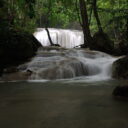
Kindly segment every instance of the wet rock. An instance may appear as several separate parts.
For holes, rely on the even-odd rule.
[[[54,44],[51,46],[62,47],[58,44]]]
[[[46,46],[44,47],[39,48],[39,50],[43,51],[41,50],[46,51],[54,50],[61,51],[66,50],[66,48],[53,46],[52,47],[50,46]]]
[[[104,52],[109,53],[109,54],[113,52],[114,46],[114,42],[110,40],[107,34],[102,32],[98,32],[94,34],[93,38],[94,42],[90,47],[92,49],[93,49]]]
[[[83,63],[78,60],[74,58],[67,58],[69,59],[65,59],[58,62],[53,63],[53,65],[51,66],[47,66],[49,67],[43,68],[41,70],[41,68],[33,72],[32,71],[31,79],[51,79],[51,80],[55,79],[59,79],[72,78],[78,76],[88,75],[88,72],[86,67]],[[43,63],[45,65],[46,65],[44,61]],[[47,61],[46,62],[47,64]]]
[[[122,79],[128,79],[128,56],[121,58],[113,63],[112,70],[112,74],[113,78]]]
[[[39,42],[35,39],[33,35],[25,32],[20,32],[12,30],[8,30],[8,31],[1,33],[0,34],[1,35],[0,40],[0,61],[1,59],[0,67],[2,67],[1,70],[6,69],[4,68],[8,68],[8,66],[14,66],[20,64],[24,62],[28,59],[35,55],[36,52],[39,47],[41,46]],[[13,69],[8,69],[11,70]]]
[[[124,39],[120,41],[119,44],[119,48],[121,52],[122,55],[127,55],[128,53],[128,41]]]
[[[29,69],[27,71],[28,76],[29,75],[30,75],[34,72]]]
[[[121,41],[115,43],[114,50],[113,51],[113,55],[119,56],[123,55],[127,55],[128,53],[128,41],[124,39],[119,40]]]
[[[118,86],[114,89],[113,94],[113,96],[117,97],[121,97],[128,98],[128,85],[126,86]]]
[[[0,80],[3,81],[20,81],[18,80],[23,81],[28,80],[31,75],[32,74],[28,71],[24,72],[19,72],[21,71],[12,73],[5,74],[4,73]]]
[[[7,67],[9,68],[5,68],[3,72],[6,73],[13,73],[18,71],[17,67]]]
[[[123,55],[118,43],[115,43],[113,53],[113,55],[118,56],[119,56]]]

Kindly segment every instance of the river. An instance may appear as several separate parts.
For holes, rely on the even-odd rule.
[[[80,82],[62,82],[58,81],[40,82],[14,82],[0,83],[0,127],[3,128],[86,128],[84,127],[91,128],[122,128],[120,127],[127,128],[128,126],[128,109],[127,111],[128,106],[128,102],[115,100],[112,96],[112,91],[116,85],[118,85],[117,81],[111,80],[113,81],[96,82],[92,83]]]
[[[70,45],[65,41],[67,45],[63,44],[66,48],[48,47],[43,48],[39,48],[37,55],[30,60],[30,61],[23,64],[18,67],[19,72],[25,73],[29,72],[29,76],[25,79],[18,79],[17,73],[12,75],[13,74],[5,74],[0,83],[0,128],[128,128],[128,102],[122,101],[116,99],[112,96],[112,92],[115,87],[121,83],[116,80],[112,79],[112,63],[119,58],[100,52],[96,51],[91,51],[87,49],[68,49],[83,43],[81,42],[77,41],[75,45]],[[58,30],[53,33],[54,41],[59,40],[66,31],[62,32],[62,30]],[[72,42],[71,37],[77,38],[76,33],[81,35],[81,33],[77,31],[72,31],[70,36],[67,35],[62,38],[68,38],[68,42]],[[58,31],[62,33],[60,37],[59,36],[55,36]],[[42,28],[39,34],[42,33]],[[80,36],[79,41],[80,41],[82,37]],[[42,37],[38,35],[44,41]]]

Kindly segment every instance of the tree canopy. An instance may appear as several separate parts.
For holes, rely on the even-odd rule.
[[[35,28],[39,27],[43,27],[47,25],[48,27],[65,28],[81,29],[80,22],[82,18],[81,18],[79,2],[78,0],[7,0],[1,0],[0,3],[0,26],[1,30],[3,31],[2,29],[11,28],[18,30],[22,30],[32,32]],[[102,26],[103,31],[104,31],[110,35],[112,39],[119,39],[122,34],[128,31],[128,1],[126,0],[105,0],[107,1],[101,0],[83,0],[86,2],[88,19],[89,23],[89,27],[92,35],[96,32],[98,31],[97,21],[95,15],[95,13],[91,10],[95,9],[94,2],[96,3],[97,14],[98,14],[101,26]]]

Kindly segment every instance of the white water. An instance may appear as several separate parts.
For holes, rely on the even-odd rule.
[[[30,80],[40,81],[51,80],[68,80],[66,79],[75,81],[99,81],[111,79],[112,71],[112,66],[113,62],[117,59],[107,54],[101,52],[82,49],[68,49],[53,47],[46,47],[38,49],[37,56],[36,56],[28,63],[24,65],[22,65],[18,68],[24,71],[31,71],[32,73],[29,79]],[[72,48],[81,44],[83,44],[83,36],[82,32],[73,30],[52,29],[49,29],[52,40],[54,43],[59,44],[63,47],[70,48]],[[43,46],[46,46],[50,45],[46,31],[42,28],[43,29],[38,29],[38,31],[34,33],[35,37],[41,42]]]
[[[84,50],[76,49],[72,49],[54,48],[40,48],[38,52],[36,57],[33,58],[32,61],[24,65],[22,65],[18,68],[25,71],[29,70],[32,71],[32,75],[30,76],[29,80],[41,81],[48,80],[58,80],[62,79],[80,81],[99,81],[111,79],[111,71],[112,63],[118,58],[115,58],[107,54],[101,52],[95,51]]]
[[[80,45],[84,43],[83,40],[83,33],[80,31],[73,30],[69,30],[59,29],[49,28],[50,35],[52,40],[54,44],[58,44],[63,47],[68,48],[73,48]],[[34,35],[39,41],[43,46],[49,46],[50,44],[46,30],[44,28],[40,29],[42,28],[38,29],[38,31],[34,33]]]

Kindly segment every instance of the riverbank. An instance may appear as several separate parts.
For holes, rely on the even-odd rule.
[[[128,126],[127,122],[128,120],[128,112],[127,114],[128,103],[123,101],[116,101],[112,96],[112,91],[119,82],[114,81],[110,81],[94,83],[68,83],[52,81],[53,82],[37,83],[18,82],[4,83],[0,83],[0,114],[1,112],[0,121],[0,127],[3,128],[86,128],[84,127],[91,128],[122,128],[120,127],[127,128]]]

